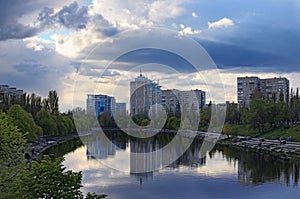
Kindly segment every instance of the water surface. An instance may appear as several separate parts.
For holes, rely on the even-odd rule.
[[[252,152],[230,148],[225,148],[217,147],[212,151],[205,154],[200,154],[201,140],[195,140],[189,149],[176,161],[169,166],[156,171],[136,174],[131,172],[133,167],[142,166],[149,167],[149,164],[144,164],[136,163],[130,152],[147,152],[153,150],[166,144],[164,139],[153,139],[145,141],[130,140],[126,137],[112,136],[113,142],[105,142],[99,137],[90,139],[83,144],[78,140],[73,140],[49,149],[46,153],[58,156],[64,156],[65,160],[63,164],[69,169],[77,171],[82,171],[83,177],[83,186],[82,190],[84,193],[91,192],[108,194],[109,198],[124,199],[173,198],[300,198],[299,175],[299,170],[300,162],[296,161],[284,161],[272,156],[257,154]],[[118,164],[117,168],[122,168],[122,172],[110,167]]]

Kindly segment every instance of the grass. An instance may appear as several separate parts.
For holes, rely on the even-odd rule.
[[[298,125],[291,125],[293,126],[286,127],[282,127],[274,129],[269,132],[265,133],[259,136],[264,138],[271,139],[273,137],[277,138],[282,137],[285,139],[286,139],[290,136],[292,137],[292,141],[300,142],[300,126]]]
[[[224,127],[224,128],[228,128],[227,131],[228,133],[226,134],[237,136],[255,136],[258,132],[258,130],[257,129],[253,129],[248,125],[230,125],[226,124]]]

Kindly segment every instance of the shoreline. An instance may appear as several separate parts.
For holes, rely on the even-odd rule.
[[[239,136],[229,137],[229,138],[219,133],[219,139],[216,145],[227,147],[233,147],[262,154],[268,154],[284,159],[288,160],[294,158],[300,158],[300,142],[283,141],[275,140],[270,140],[262,138],[254,138]],[[64,136],[46,137],[41,137],[36,140],[29,143],[29,151],[31,159],[35,159],[46,150],[51,147],[68,141],[79,137],[78,133],[74,133],[68,134]],[[199,135],[199,133],[195,138],[203,138],[203,134]],[[173,132],[172,130],[163,132],[167,134]],[[108,131],[115,132],[115,128]]]
[[[262,138],[252,138],[246,137],[238,136],[236,137],[232,137],[224,139],[218,141],[219,146],[226,146],[233,147],[249,151],[256,152],[262,154],[268,154],[282,159],[289,160],[295,158],[300,158],[300,143],[298,142],[285,141],[275,140],[270,140]]]
[[[79,137],[78,133],[73,132],[73,133],[68,134],[63,136],[45,137],[39,137],[37,140],[29,142],[29,150],[31,158],[31,159],[35,160],[38,157],[46,150],[49,148],[54,146],[68,141]]]

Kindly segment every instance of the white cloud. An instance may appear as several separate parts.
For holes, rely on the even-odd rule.
[[[182,24],[180,24],[180,28],[184,29],[186,27]]]
[[[209,29],[218,28],[226,28],[232,26],[234,26],[234,22],[232,20],[225,17],[226,18],[223,18],[217,21],[213,22],[208,22],[208,27]]]
[[[192,17],[196,18],[200,17],[194,12],[192,12]]]
[[[143,27],[147,27],[155,25],[162,25],[165,20],[175,18],[181,15],[184,11],[182,4],[186,1],[172,0],[166,0],[162,1],[158,0],[151,2],[142,1],[122,0],[106,1],[108,0],[93,0],[93,6],[91,6],[91,13],[100,14],[106,19],[110,22],[114,24],[119,28],[129,28],[142,26]]]
[[[194,30],[190,27],[187,27],[185,28],[178,33],[181,35],[191,35],[200,34],[202,31],[199,29]]]
[[[182,6],[181,5],[183,1],[163,0],[165,1],[155,1],[150,5],[148,13],[148,17],[152,20],[156,22],[160,22],[170,18],[175,18],[182,14],[184,10]]]

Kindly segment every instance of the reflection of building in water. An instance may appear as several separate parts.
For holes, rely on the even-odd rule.
[[[170,167],[186,166],[197,167],[202,166],[206,164],[206,156],[201,156],[200,150],[201,146],[198,146],[194,144],[192,144],[181,157],[178,158],[175,162],[170,165]]]
[[[244,169],[243,161],[238,161],[238,183],[242,185],[249,185],[253,184],[253,182],[251,176],[251,170],[248,170]]]
[[[153,171],[154,171],[161,167],[162,161],[162,155],[160,149],[159,151],[160,146],[158,140],[152,141],[154,140],[150,140],[146,141],[130,141],[130,171],[131,175],[136,177],[136,178],[139,182],[141,184],[148,181],[148,179],[153,177]]]
[[[98,137],[98,138],[91,141],[87,143],[86,148],[87,146],[87,158],[90,159],[105,159],[109,156],[114,156],[116,153],[116,146],[110,141],[106,139],[101,139],[101,137]]]
[[[140,174],[135,176],[143,176],[142,174],[149,176],[151,172],[157,170],[163,166],[167,166],[162,164],[168,163],[167,158],[171,157],[163,157],[162,150],[160,150],[163,146],[157,139],[150,141],[139,141],[141,142],[134,141],[130,141],[130,172],[133,174],[138,173]],[[168,165],[169,167],[173,167],[175,168],[181,165],[186,166],[198,167],[206,164],[206,156],[202,156],[200,152],[201,144],[197,143],[193,143],[183,154],[182,156],[172,163]],[[171,148],[169,154],[180,154],[180,150],[175,148]]]
[[[161,167],[162,161],[162,155],[159,144],[158,140],[152,141],[153,140],[150,140],[146,141],[130,141],[130,172],[133,173],[145,173],[149,172],[152,173],[152,171],[156,170]]]

